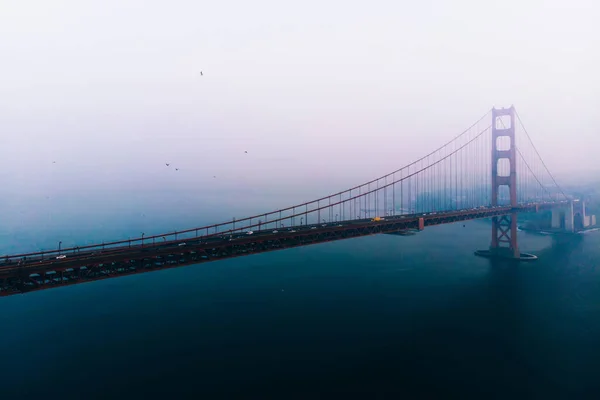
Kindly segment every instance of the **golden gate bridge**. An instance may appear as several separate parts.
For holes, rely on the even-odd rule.
[[[517,214],[551,209],[555,211],[572,206],[571,199],[562,190],[544,163],[515,108],[511,108],[491,109],[464,131],[425,156],[383,176],[345,190],[308,202],[240,219],[163,234],[82,246],[61,247],[51,250],[0,256],[0,296],[8,295],[194,264],[306,245],[383,233],[401,233],[437,225],[475,219],[492,218],[491,247],[475,254],[519,260],[536,258],[520,252],[517,240]]]

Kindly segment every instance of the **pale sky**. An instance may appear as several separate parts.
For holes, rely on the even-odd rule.
[[[0,0],[0,176],[3,186],[12,192],[29,193],[64,185],[72,188],[144,186],[187,184],[205,186],[207,191],[238,186],[270,190],[304,184],[320,194],[336,191],[399,168],[445,142],[471,124],[493,106],[515,105],[550,169],[557,175],[579,170],[600,169],[600,4],[597,0],[411,1],[272,1]],[[177,176],[165,167],[165,161],[181,168]],[[311,194],[297,200],[310,200]]]

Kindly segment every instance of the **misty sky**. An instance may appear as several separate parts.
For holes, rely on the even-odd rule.
[[[213,185],[211,191],[240,184],[287,188],[313,179],[312,187],[325,195],[407,164],[463,130],[493,106],[515,105],[550,169],[559,175],[577,170],[598,169],[600,113],[600,3],[594,0],[416,1],[246,1],[0,0],[0,176],[6,189],[24,193],[64,184],[73,187],[146,185],[150,187],[169,181]],[[177,177],[163,165],[166,161],[181,168]]]

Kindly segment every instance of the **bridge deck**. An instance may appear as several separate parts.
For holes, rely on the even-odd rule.
[[[534,212],[538,210],[562,205],[562,203],[523,204],[515,208],[507,207],[492,207],[435,213],[417,214],[386,217],[379,222],[368,219],[344,221],[333,223],[305,225],[257,231],[250,235],[245,232],[222,235],[199,236],[194,238],[168,241],[152,245],[123,246],[101,250],[65,254],[60,259],[54,254],[49,257],[39,256],[22,259],[7,256],[0,265],[0,296],[3,296],[109,278],[213,261],[228,258],[369,235],[396,232],[419,228],[420,220],[425,227],[442,224],[504,215],[514,212]]]

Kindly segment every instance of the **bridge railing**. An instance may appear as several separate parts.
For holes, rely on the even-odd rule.
[[[56,256],[60,254],[79,254],[83,251],[88,251],[93,250],[98,251],[104,254],[104,252],[110,253],[110,249],[122,249],[125,247],[131,249],[160,245],[170,245],[174,243],[183,242],[191,238],[167,240],[167,235],[156,235],[148,238],[144,238],[145,243],[138,243],[134,240],[117,241],[95,245],[91,245],[78,247],[52,250],[32,253],[27,253],[1,257],[0,260],[5,259],[13,260],[31,257]],[[212,235],[202,235],[194,236],[193,239],[205,240],[217,236],[225,236],[238,233],[249,228],[253,228],[257,225],[248,225],[240,228],[226,230]],[[557,202],[531,203],[523,203],[518,206],[522,208],[532,207],[534,209],[540,208],[541,209],[568,205],[569,201],[559,201]],[[468,211],[472,209],[466,209],[462,210],[451,210],[447,212],[459,212]],[[156,243],[158,237],[164,240]],[[149,239],[155,239],[149,243]],[[505,209],[506,206],[499,206]]]

